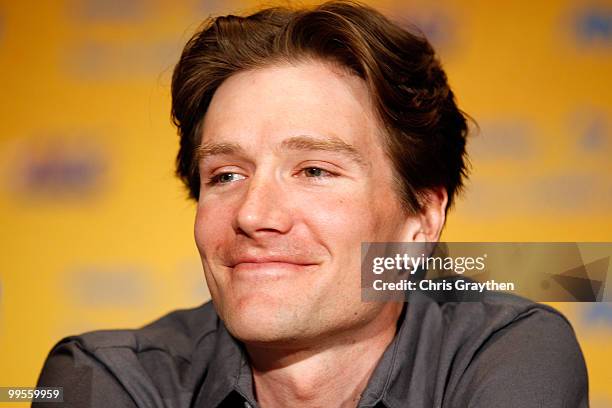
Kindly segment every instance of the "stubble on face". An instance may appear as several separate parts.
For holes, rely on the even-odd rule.
[[[312,62],[297,65],[277,66],[236,74],[221,85],[214,96],[204,121],[202,142],[207,148],[222,145],[235,147],[204,156],[199,164],[202,183],[195,228],[196,240],[215,307],[231,333],[242,341],[263,344],[309,344],[372,325],[386,305],[360,302],[360,242],[365,241],[400,241],[406,217],[393,186],[391,165],[384,152],[376,120],[365,84],[361,79],[339,71],[326,63]],[[341,152],[314,146],[329,146],[334,140],[350,147],[358,157],[358,161],[346,151]],[[288,146],[287,140],[303,137],[314,140],[312,145]],[[210,179],[222,172],[228,183],[210,184]],[[324,169],[321,173],[307,169]]]

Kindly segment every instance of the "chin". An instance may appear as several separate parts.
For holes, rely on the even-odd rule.
[[[299,316],[294,307],[289,307],[275,299],[262,296],[250,296],[232,304],[224,303],[221,317],[230,333],[236,338],[245,343],[273,343],[287,341],[298,338],[300,331]]]
[[[236,338],[244,343],[259,344],[274,344],[292,342],[298,339],[298,331],[292,323],[287,324],[287,322],[276,321],[271,318],[267,318],[254,320],[239,317],[235,319],[231,318],[225,321],[226,326],[231,334]]]

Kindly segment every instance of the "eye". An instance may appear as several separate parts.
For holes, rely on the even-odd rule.
[[[246,178],[245,176],[238,173],[228,172],[220,173],[211,177],[209,180],[208,184],[212,185],[221,184],[227,184],[236,181],[241,180]]]
[[[309,167],[302,169],[303,172],[306,177],[313,178],[331,177],[335,176],[335,174],[321,168],[315,167]]]

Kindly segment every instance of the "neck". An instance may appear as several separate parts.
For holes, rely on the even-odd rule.
[[[291,407],[332,407],[352,408],[356,407],[369,379],[382,355],[395,336],[398,318],[404,305],[396,303],[389,303],[374,321],[354,332],[337,335],[320,342],[316,347],[265,347],[257,345],[246,345],[251,361],[256,395],[259,404],[262,408]]]

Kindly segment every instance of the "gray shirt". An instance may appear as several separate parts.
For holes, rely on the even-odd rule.
[[[479,302],[437,302],[425,296],[415,296],[405,307],[394,339],[383,354],[359,402],[359,407],[415,408],[450,407],[464,408],[581,407],[588,407],[588,385],[585,363],[571,326],[565,318],[552,308],[512,296],[494,294]],[[39,379],[38,386],[63,386],[65,403],[34,403],[32,407],[190,407],[205,408],[258,406],[254,397],[252,373],[243,346],[230,335],[210,302],[197,308],[176,311],[140,329],[96,331],[63,339],[50,352]]]

